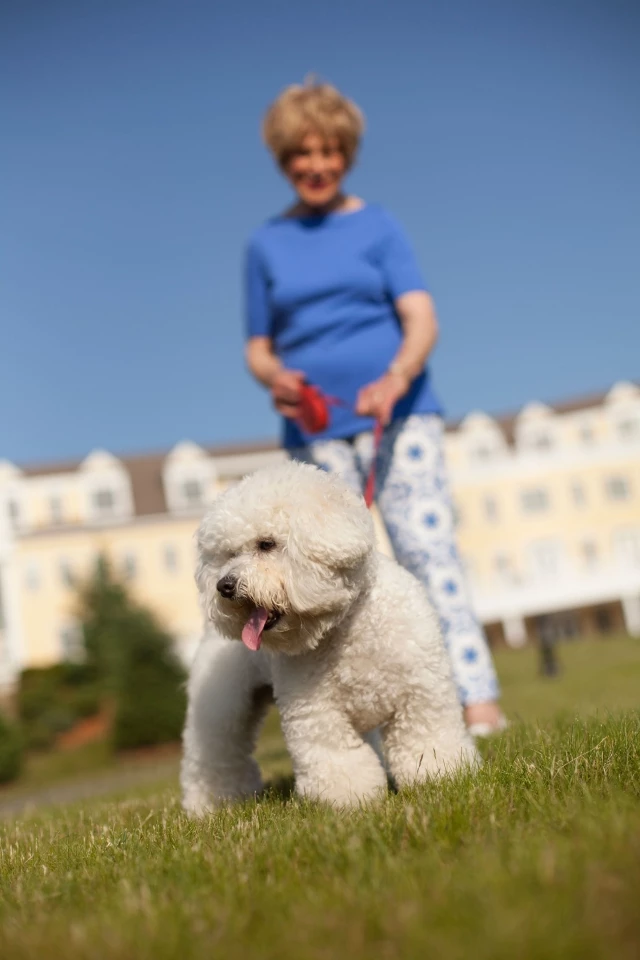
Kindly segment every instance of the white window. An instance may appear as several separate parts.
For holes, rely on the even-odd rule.
[[[496,573],[498,579],[503,582],[510,583],[514,581],[515,577],[513,565],[511,558],[505,553],[498,553],[494,559],[494,566]]]
[[[535,577],[539,579],[551,579],[557,576],[561,571],[562,550],[561,546],[557,541],[549,540],[544,540],[530,544],[528,552],[530,558],[532,571]]]
[[[581,554],[584,566],[588,569],[593,569],[598,566],[599,554],[598,548],[596,542],[592,540],[585,540],[581,545]]]
[[[12,499],[7,502],[7,508],[8,518],[11,526],[14,531],[18,530],[21,520],[21,514],[20,505],[17,501]]]
[[[524,513],[535,513],[542,512],[548,509],[549,505],[549,499],[548,492],[543,488],[532,488],[521,493],[521,502]]]
[[[84,643],[83,631],[80,625],[74,622],[63,625],[59,634],[61,653],[63,660],[71,662],[82,662],[85,658],[86,653]]]
[[[586,496],[584,487],[582,483],[577,481],[572,484],[572,495],[573,501],[576,506],[583,506],[586,501]]]
[[[530,441],[530,446],[535,449],[545,451],[552,449],[554,445],[553,437],[549,433],[543,432],[545,433],[539,433],[533,436]]]
[[[122,566],[123,574],[126,580],[130,580],[134,579],[137,573],[137,561],[135,555],[132,553],[127,553],[123,559]]]
[[[176,547],[172,544],[166,544],[163,549],[163,562],[166,570],[173,573],[178,569],[178,553]]]
[[[486,496],[484,499],[484,507],[486,518],[491,522],[496,522],[498,519],[498,505],[496,499],[491,496]]]
[[[581,425],[579,432],[580,441],[585,445],[590,445],[594,440],[594,432],[592,427],[589,423],[585,423]]]
[[[460,558],[461,564],[467,581],[473,581],[477,578],[478,572],[476,563],[474,559],[467,555],[461,555]]]
[[[628,499],[630,495],[630,489],[629,484],[626,478],[619,476],[614,476],[607,479],[605,486],[607,497],[612,500],[620,501]]]
[[[471,449],[471,459],[476,462],[483,463],[491,460],[494,455],[494,450],[489,446],[484,444],[480,444]]]
[[[616,531],[613,538],[613,545],[614,555],[617,561],[621,566],[637,568],[640,567],[640,529],[634,528]]]
[[[618,421],[618,433],[621,440],[627,442],[640,438],[640,418],[636,417],[629,417]]]
[[[58,495],[51,497],[49,501],[50,516],[52,524],[57,525],[63,523],[64,518],[64,514],[62,500]]]
[[[187,479],[182,486],[182,490],[184,501],[187,506],[193,507],[200,506],[203,502],[203,490],[201,482],[196,479]]]
[[[31,561],[27,566],[25,574],[25,582],[26,588],[30,591],[37,591],[41,585],[41,575],[39,566],[35,562]]]
[[[76,581],[72,566],[67,559],[61,559],[59,566],[60,577],[64,586],[70,588],[75,586]]]
[[[93,505],[95,512],[98,517],[109,517],[113,515],[115,508],[116,499],[113,490],[109,488],[101,488],[94,491],[93,496]]]
[[[163,482],[167,504],[171,512],[194,511],[198,510],[206,504],[216,475],[215,462],[206,450],[190,442],[178,444],[171,452],[163,465]]]

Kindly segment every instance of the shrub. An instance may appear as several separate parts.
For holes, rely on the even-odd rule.
[[[22,672],[18,696],[18,711],[27,747],[34,749],[46,749],[52,746],[57,735],[70,729],[79,720],[98,713],[101,705],[102,693],[96,679],[97,673],[94,666],[65,663],[46,668],[30,669]]]
[[[175,741],[180,738],[186,707],[184,687],[185,674],[172,651],[172,640],[146,611],[133,612],[127,624],[122,623],[120,637],[124,647],[115,688],[115,711],[113,736],[116,749],[139,747]]]
[[[11,723],[0,714],[0,783],[6,783],[15,779],[20,773],[23,755],[23,743],[17,726]]]
[[[115,579],[108,564],[104,560],[99,563],[94,579],[83,590],[80,616],[83,623],[89,664],[94,665],[114,706],[113,742],[116,749],[140,747],[175,741],[181,734],[186,706],[186,697],[184,689],[185,673],[173,650],[173,639],[162,627],[152,613],[135,602],[124,585]]]
[[[102,703],[102,693],[97,683],[79,687],[73,696],[71,701],[73,710],[77,719],[83,719],[94,716],[99,713]]]

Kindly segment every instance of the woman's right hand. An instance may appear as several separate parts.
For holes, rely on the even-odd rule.
[[[304,375],[301,371],[282,369],[277,371],[271,380],[270,389],[273,402],[276,410],[283,416],[289,419],[296,419],[299,413],[300,391],[305,379]]]
[[[271,338],[266,336],[257,336],[249,338],[246,348],[246,358],[249,369],[255,378],[270,391],[275,408],[282,415],[290,419],[298,418],[300,395],[300,389],[305,379],[304,374],[300,371],[283,368],[280,359],[276,356]]]

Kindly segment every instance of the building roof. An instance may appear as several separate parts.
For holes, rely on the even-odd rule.
[[[566,414],[588,409],[602,405],[608,395],[608,391],[599,391],[562,401],[548,404],[549,409],[558,414]],[[502,430],[509,444],[513,444],[515,436],[515,424],[521,411],[517,411],[493,416],[494,420]],[[456,420],[448,422],[446,427],[447,431],[455,431],[461,424],[464,418],[460,418]]]

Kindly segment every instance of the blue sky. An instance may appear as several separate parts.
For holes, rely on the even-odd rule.
[[[259,222],[288,203],[288,194],[258,138],[261,112],[282,87],[314,70],[343,88],[366,111],[368,130],[360,163],[350,179],[353,192],[385,204],[405,223],[437,300],[443,334],[432,365],[438,389],[452,417],[476,407],[498,412],[534,399],[555,400],[639,376],[640,361],[640,10],[634,0],[415,0],[325,0],[320,6],[281,0],[191,1],[187,0],[27,0],[2,6],[0,14],[1,235],[0,456],[23,462],[82,456],[97,445],[121,453],[160,449],[186,438],[207,443],[273,438],[278,428],[265,394],[251,383],[242,363],[241,260],[246,237]]]

